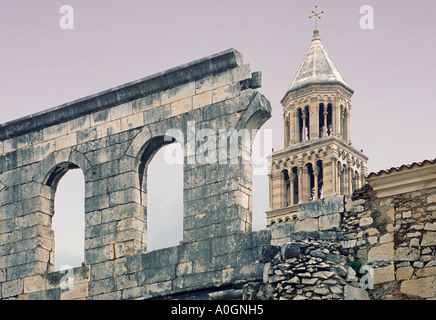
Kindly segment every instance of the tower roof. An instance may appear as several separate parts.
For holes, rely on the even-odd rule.
[[[340,84],[352,92],[354,91],[348,86],[326,51],[321,42],[319,35],[319,31],[316,28],[313,32],[313,36],[310,47],[293,80],[287,92],[293,91],[312,84]]]

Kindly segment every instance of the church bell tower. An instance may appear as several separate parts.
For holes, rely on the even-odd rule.
[[[298,219],[299,204],[324,198],[352,193],[356,189],[361,187],[364,183],[368,158],[351,145],[350,131],[351,109],[351,98],[354,92],[347,84],[322,45],[318,29],[315,27],[310,46],[292,82],[281,101],[283,108],[284,130],[284,149],[272,153],[269,172],[270,198],[267,213],[267,225]],[[317,20],[320,13],[313,12]]]

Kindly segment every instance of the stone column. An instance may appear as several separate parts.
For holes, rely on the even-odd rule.
[[[282,184],[283,186],[282,179],[282,174],[279,172],[277,172],[272,175],[272,209],[277,209],[281,208],[283,203],[282,200]]]
[[[289,146],[290,142],[290,130],[289,115],[285,117],[284,124],[284,146],[285,148]]]
[[[334,136],[341,138],[341,108],[339,105],[335,105],[332,109],[333,111],[333,126]]]
[[[314,194],[315,192],[314,199],[317,200],[318,200],[319,196],[318,197],[319,180],[318,182],[319,176],[319,172],[317,164],[313,165],[314,183]]]
[[[294,194],[295,192],[294,187],[294,183],[295,175],[292,171],[292,168],[289,174],[290,180],[290,205],[294,205],[295,203]]]
[[[306,132],[307,123],[306,118],[307,120],[307,114],[305,109],[302,109],[302,114],[303,124],[301,130],[302,138],[302,142],[305,141],[307,141],[307,137]]]
[[[298,168],[298,198],[299,203],[302,203],[303,201],[303,192],[304,194],[303,187],[303,167],[301,163]]]
[[[320,134],[319,129],[319,105],[318,103],[314,103],[309,109],[310,119],[310,128],[311,126],[310,133],[310,138],[311,140],[319,138]]]
[[[270,174],[268,174],[269,191],[269,206],[268,210],[271,210],[272,208],[272,175]]]
[[[338,163],[337,161],[337,177],[338,185],[337,190],[339,195],[341,195],[343,194],[344,184],[344,180],[342,175],[343,173],[343,168],[339,161]]]
[[[328,113],[328,111],[327,107],[324,107],[323,118],[324,116],[323,125],[323,137],[329,136],[328,135],[327,120]]]
[[[307,166],[304,166],[303,169],[303,187],[302,185],[303,191],[303,202],[308,202],[310,198],[310,179]]]
[[[348,167],[347,171],[348,175],[347,173],[348,179],[348,193],[352,193],[353,192],[352,183],[353,175],[352,168],[350,167]]]

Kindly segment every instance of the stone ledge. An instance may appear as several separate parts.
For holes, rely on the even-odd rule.
[[[242,55],[233,48],[162,72],[92,95],[31,115],[15,120],[0,125],[0,141],[15,137],[81,117],[90,113],[102,110],[159,92],[173,88],[199,79],[235,68],[242,65]]]

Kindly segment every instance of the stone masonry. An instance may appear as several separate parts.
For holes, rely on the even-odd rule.
[[[233,130],[258,129],[270,116],[270,103],[256,90],[260,85],[260,73],[251,74],[249,64],[244,64],[240,53],[232,49],[36,114],[0,125],[0,297],[4,299],[15,298],[26,299],[107,298],[122,299],[159,296],[242,281],[255,277],[260,267],[251,251],[258,247],[257,235],[251,234],[251,164],[241,160],[251,155],[251,142],[239,141],[237,155],[227,154],[223,164],[198,161],[196,151],[200,144],[195,138],[194,132],[205,128],[217,134],[220,129]],[[164,145],[176,141],[184,147],[184,199],[183,244],[176,247],[146,253],[147,216],[146,209],[147,165],[157,150]],[[85,176],[85,266],[77,268],[69,275],[79,284],[70,290],[58,284],[64,280],[59,274],[53,273],[55,248],[52,226],[53,201],[57,183],[68,170],[79,167]],[[169,129],[179,136],[168,136]],[[237,158],[237,162],[230,162],[232,156]]]
[[[230,50],[42,112],[0,126],[0,299],[272,299],[288,300],[345,299],[436,299],[436,161],[367,178],[368,183],[353,192],[298,204],[298,216],[288,222],[275,224],[264,230],[251,232],[251,165],[249,159],[252,141],[238,141],[237,162],[230,153],[222,164],[197,161],[198,141],[192,141],[193,132],[200,129],[229,130],[258,129],[271,115],[270,103],[256,90],[260,85],[260,73],[253,73],[236,50]],[[147,252],[147,217],[146,204],[148,163],[161,146],[178,141],[184,148],[184,206],[183,241],[180,245]],[[79,168],[83,171],[85,179],[85,265],[70,270],[54,272],[54,233],[52,229],[53,201],[57,183],[68,170]]]

